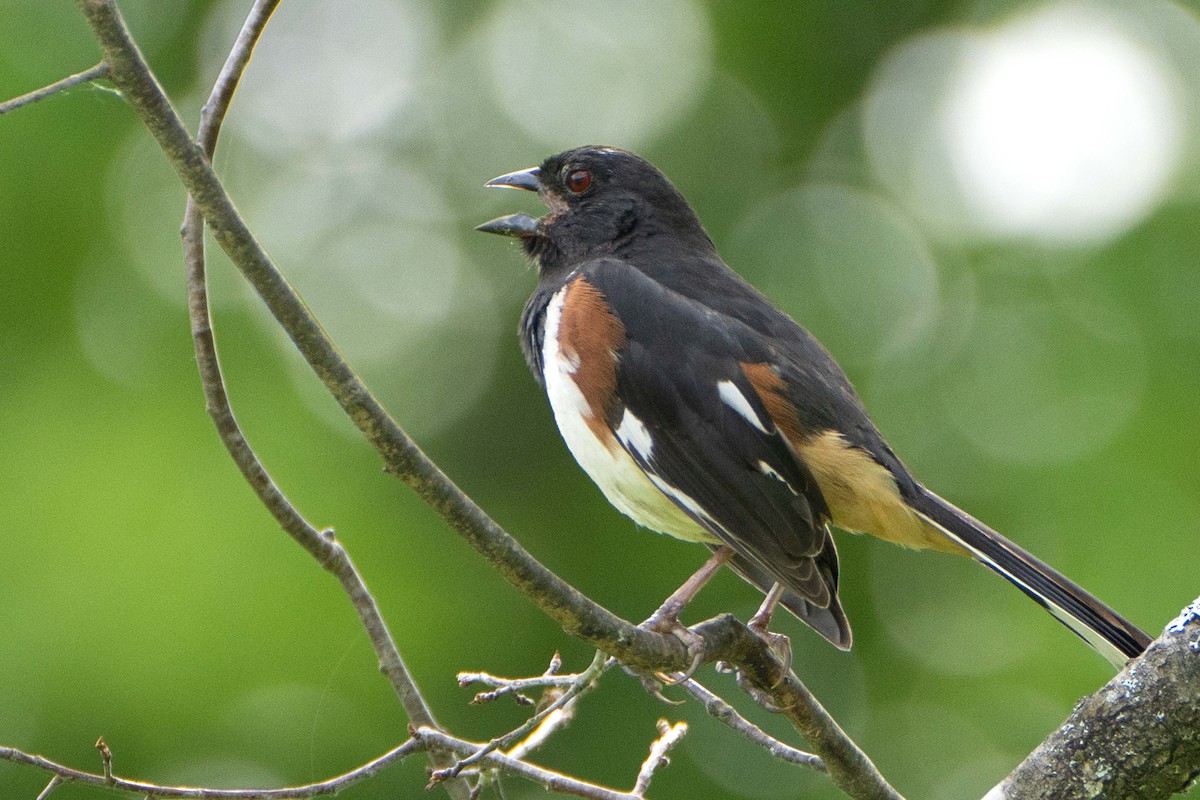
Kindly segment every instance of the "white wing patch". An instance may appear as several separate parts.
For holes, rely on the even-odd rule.
[[[645,461],[649,461],[653,451],[653,441],[651,435],[642,421],[626,408],[623,414],[621,422],[616,431],[616,435],[623,445],[634,450]]]
[[[717,382],[718,393],[722,401],[740,415],[761,432],[770,433],[755,412],[749,402],[735,384],[727,380]]]

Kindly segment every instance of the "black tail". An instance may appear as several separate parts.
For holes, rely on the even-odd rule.
[[[831,579],[831,597],[829,605],[823,608],[815,605],[793,592],[785,591],[780,599],[780,604],[834,645],[843,650],[849,650],[852,643],[852,634],[848,620],[841,606],[837,590],[836,558],[834,558]],[[778,579],[748,560],[736,555],[728,563],[729,567],[744,580],[753,585],[766,595],[775,584]]]
[[[1141,654],[1151,642],[1151,638],[1073,582],[968,514],[919,485],[907,501],[925,521],[964,547],[978,560],[1008,580],[1041,605],[1053,616],[1103,655],[1120,670],[1129,659]]]

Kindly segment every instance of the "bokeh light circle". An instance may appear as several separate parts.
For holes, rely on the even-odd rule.
[[[1182,164],[1189,114],[1179,75],[1145,38],[1143,29],[1162,16],[1162,4],[1138,4],[1136,9],[1119,4],[1067,2],[1047,5],[987,28],[938,30],[904,42],[881,62],[864,102],[864,143],[875,176],[931,229],[946,238],[993,241],[1033,239],[1067,246],[1113,239],[1137,224],[1168,196]]]
[[[1070,463],[1110,442],[1140,405],[1146,376],[1145,357],[1135,330],[1117,314],[1106,318],[1115,323],[1099,329],[1085,320],[1077,319],[1062,306],[1032,303],[982,310],[971,337],[954,366],[954,380],[946,383],[940,393],[948,420],[966,439],[994,458],[1021,464]],[[1106,319],[1103,308],[1083,313],[1095,320]]]
[[[1143,46],[1094,9],[1060,5],[1011,22],[967,50],[965,60],[943,107],[942,118],[950,159],[968,208],[984,231],[1001,237],[1026,236],[1072,241],[1100,238],[1121,232],[1145,216],[1164,193],[1178,159],[1182,128],[1175,77]]]
[[[734,233],[728,259],[734,267],[756,270],[752,281],[832,349],[844,364],[877,364],[918,339],[936,319],[939,280],[934,262],[920,235],[897,208],[877,195],[841,184],[811,183],[771,198],[750,211]]]
[[[425,9],[418,3],[361,0],[352,4],[317,0],[296,0],[282,4],[272,17],[267,33],[256,46],[253,61],[238,87],[236,110],[228,122],[243,136],[264,149],[298,151],[321,145],[341,145],[374,136],[400,113],[412,99],[417,83],[428,70],[427,52],[434,37]],[[228,2],[216,7],[204,43],[206,69],[215,74],[245,18],[245,4]]]
[[[1021,595],[982,567],[943,554],[905,551],[888,544],[873,547],[871,562],[871,594],[876,615],[891,642],[904,653],[922,664],[921,668],[953,675],[986,675],[1022,661],[1038,646],[1038,636],[1030,632],[1029,615],[1040,612]]]
[[[548,4],[525,0],[509,0],[494,14],[486,33],[493,95],[509,117],[534,138],[556,148],[592,143],[633,146],[667,130],[689,110],[709,79],[713,47],[708,21],[699,5],[689,0],[666,0],[654,3],[620,0],[602,3],[570,0]]]

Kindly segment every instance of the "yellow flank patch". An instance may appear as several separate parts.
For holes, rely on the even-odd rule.
[[[813,474],[831,512],[833,524],[846,531],[867,533],[888,541],[912,548],[933,550],[966,556],[970,555],[965,549],[925,522],[901,500],[895,481],[890,472],[861,449],[853,446],[836,431],[828,430],[792,444],[797,453]]]

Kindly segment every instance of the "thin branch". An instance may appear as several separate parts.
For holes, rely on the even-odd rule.
[[[243,222],[200,148],[191,138],[147,66],[111,0],[76,0],[101,46],[113,80],[160,145],[205,218],[216,239],[259,294],[327,388],[383,458],[387,469],[401,478],[512,583],[569,633],[612,655],[634,669],[663,672],[684,670],[690,660],[679,638],[640,629],[598,605],[543,566],[441,472],[394,421],[344,359]],[[885,782],[865,754],[856,747],[793,675],[788,675],[763,641],[727,614],[695,628],[705,640],[707,657],[736,664],[748,681],[768,694],[824,760],[835,783],[853,797],[874,800],[896,800],[900,796]]]
[[[39,798],[47,796],[52,789],[62,783],[71,782],[103,787],[160,798],[188,798],[208,800],[290,800],[335,794],[353,784],[374,776],[384,769],[412,754],[426,749],[427,744],[413,738],[375,759],[350,771],[323,781],[306,785],[273,789],[219,789],[163,785],[123,778],[109,773],[97,774],[75,769],[39,756],[8,747],[0,747],[0,759],[50,772],[54,777]]]
[[[584,692],[591,688],[606,668],[606,654],[598,651],[587,669],[580,673],[564,692],[552,703],[529,719],[524,724],[502,736],[493,739],[470,755],[459,760],[448,768],[435,771],[431,777],[430,786],[459,775],[463,769],[474,765],[490,752],[503,748],[532,732],[540,726],[550,717],[557,714],[557,719],[562,719],[564,715],[558,713],[571,704]],[[523,749],[521,755],[509,754],[517,759],[529,750]]]
[[[189,195],[182,230],[187,281],[188,303],[194,347],[208,412],[214,422],[220,438],[249,485],[285,531],[340,580],[368,634],[383,671],[391,683],[412,725],[438,728],[436,720],[415,683],[374,600],[345,549],[333,537],[332,531],[318,531],[292,504],[273,479],[247,441],[235,417],[226,390],[215,343],[208,300],[202,215]],[[212,160],[221,127],[237,87],[257,43],[280,0],[257,0],[245,21],[204,106],[197,138],[207,161]],[[457,783],[447,787],[453,797],[463,800],[469,795],[469,786]],[[432,753],[434,767],[443,767],[452,760],[445,754]]]
[[[52,776],[50,780],[43,790],[39,794],[35,800],[47,800],[55,789],[64,782],[63,778],[57,774]]]
[[[108,77],[109,69],[107,63],[101,63],[49,85],[8,101],[0,103],[0,116],[18,108],[37,102],[53,95],[81,84]]]
[[[821,772],[827,771],[825,765],[820,757],[793,747],[771,736],[743,716],[726,701],[693,679],[681,680],[676,684],[701,703],[707,713],[763,748],[774,757],[787,762],[810,767]]]
[[[98,774],[72,768],[43,757],[13,748],[0,746],[0,759],[51,773],[52,779],[39,795],[37,800],[45,800],[54,789],[64,783],[72,782],[143,795],[161,800],[295,800],[337,794],[354,784],[370,778],[414,753],[438,750],[466,757],[480,752],[487,745],[453,737],[438,729],[421,727],[410,729],[412,738],[378,757],[354,769],[329,779],[304,785],[271,789],[218,789],[201,787],[165,785],[120,777],[111,772],[111,755],[100,740],[97,745],[104,755],[104,773]],[[660,738],[652,745],[650,755],[642,766],[633,792],[623,792],[574,778],[494,750],[481,755],[479,760],[493,770],[500,770],[539,784],[549,790],[597,800],[640,800],[653,772],[666,763],[666,753],[686,731],[686,725],[667,726],[660,720]]]
[[[242,76],[264,31],[266,26],[281,0],[256,0],[248,15],[220,72],[207,101],[203,107],[200,125],[197,135],[197,141],[211,163],[220,130]]]
[[[576,696],[560,707],[553,708],[544,716],[539,724],[522,740],[505,751],[509,757],[523,759],[539,748],[555,733],[562,729],[572,721],[580,698]]]
[[[115,780],[113,775],[112,758],[112,751],[101,736],[95,744],[95,748],[100,752],[102,760],[103,774],[105,781],[108,785],[113,785]]]
[[[664,720],[658,720],[658,726],[660,734],[659,738],[652,743],[648,757],[643,763],[636,778],[634,786],[631,793],[637,797],[644,797],[657,770],[670,762],[667,755],[688,731],[687,723],[681,722],[671,725]]]
[[[666,677],[699,702],[708,714],[764,749],[772,756],[786,762],[809,767],[820,772],[828,771],[820,757],[796,748],[770,735],[740,714],[732,705],[693,678],[687,679],[679,672]],[[540,676],[520,678],[501,677],[485,672],[460,672],[457,677],[461,685],[466,686],[475,683],[496,687],[492,692],[480,692],[472,702],[488,702],[508,694],[514,694],[519,698],[524,696],[519,692],[529,689],[567,687],[579,680],[580,674],[556,674],[552,669]],[[523,757],[527,753],[509,750],[509,755]]]
[[[513,758],[499,751],[492,751],[481,759],[487,765],[538,784],[551,791],[597,800],[642,800],[641,796],[632,792],[624,792],[567,776],[555,771]],[[443,732],[425,728],[412,731],[414,738],[430,747],[440,747],[457,752],[465,756],[477,751],[481,744],[455,738]]]

